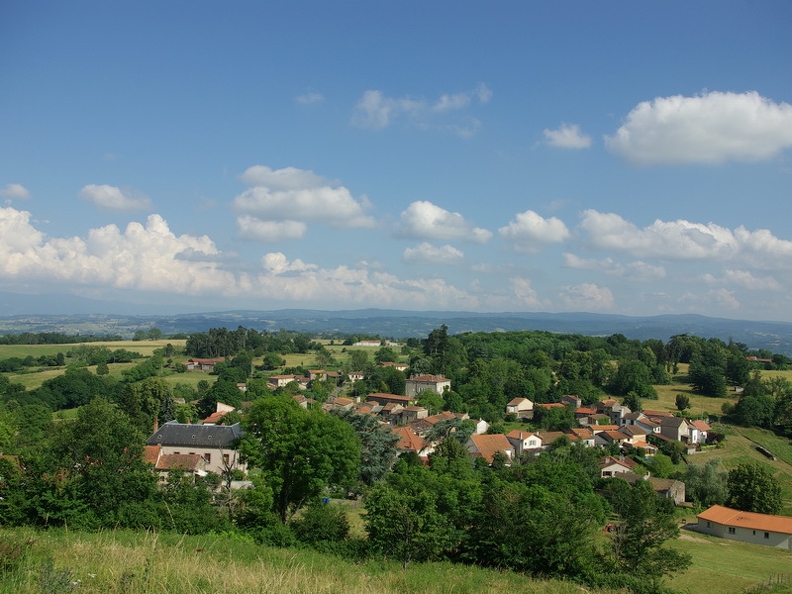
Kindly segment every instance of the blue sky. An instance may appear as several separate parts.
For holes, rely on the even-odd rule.
[[[0,291],[40,295],[65,294],[182,309],[381,308],[476,311],[585,311],[634,315],[693,313],[732,318],[792,321],[792,161],[792,4],[780,1],[616,2],[304,2],[9,2],[0,2]]]

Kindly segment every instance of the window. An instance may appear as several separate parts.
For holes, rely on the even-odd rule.
[[[764,532],[764,537],[765,539],[769,539],[769,532]]]
[[[735,527],[728,527],[728,533],[731,534],[735,534],[736,532],[736,531]]]
[[[706,523],[707,528],[711,528],[712,526],[711,527],[711,523],[712,522],[708,521]]]
[[[205,453],[204,455],[204,459],[207,464],[210,464],[211,462],[211,453]]]
[[[230,458],[229,454],[223,454],[223,459],[224,465],[229,466],[230,462]]]

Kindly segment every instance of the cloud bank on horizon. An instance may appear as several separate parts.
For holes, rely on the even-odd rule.
[[[76,25],[72,32],[58,26],[57,9],[33,28],[27,8],[17,7],[7,16],[19,25],[0,61],[17,89],[49,90],[32,103],[18,91],[0,97],[0,113],[14,118],[0,144],[0,289],[40,294],[133,295],[137,301],[182,300],[186,308],[269,309],[284,307],[491,311],[593,311],[640,315],[692,312],[734,318],[792,320],[792,235],[785,220],[792,189],[792,84],[768,56],[792,45],[769,8],[746,14],[732,6],[723,18],[744,25],[745,35],[773,43],[752,45],[742,60],[706,24],[706,7],[692,13],[688,27],[723,47],[721,54],[701,52],[683,74],[653,56],[653,46],[674,16],[657,13],[658,25],[626,53],[626,40],[578,25],[579,43],[570,45],[552,39],[566,25],[561,9],[547,8],[531,36],[517,26],[534,8],[510,8],[515,14],[479,21],[467,2],[441,44],[425,45],[440,33],[429,21],[413,26],[414,45],[400,37],[374,6],[369,8],[374,34],[358,31],[336,14],[337,34],[310,22],[303,32],[296,12],[281,6],[285,31],[311,42],[283,52],[278,68],[261,56],[280,51],[277,41],[256,33],[241,13],[190,15],[190,25],[218,39],[206,49],[190,38],[168,39],[165,23],[146,24],[154,42],[142,57],[108,47],[113,66],[91,55],[104,39],[79,37],[80,29],[115,24],[120,41],[138,34],[123,18],[139,24],[148,16],[144,6],[123,2],[122,14],[60,15]],[[247,80],[240,56],[247,56],[267,71],[261,80]],[[591,80],[618,67],[625,75],[619,83],[591,85]],[[680,33],[680,56],[700,51]],[[585,50],[592,38],[609,40],[604,48]],[[367,56],[349,54],[365,38]],[[475,29],[479,43],[475,48],[464,40]],[[531,57],[551,43],[543,61]],[[67,74],[53,80],[50,67]],[[214,17],[233,25],[227,32]]]

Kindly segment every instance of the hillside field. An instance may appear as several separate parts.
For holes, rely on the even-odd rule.
[[[303,549],[266,547],[228,536],[185,536],[176,534],[122,531],[83,533],[60,529],[38,532],[26,529],[0,530],[0,542],[32,541],[29,554],[16,572],[0,580],[0,594],[31,594],[43,592],[74,592],[116,594],[187,594],[224,592],[247,593],[374,594],[492,594],[505,592],[539,594],[616,594],[616,591],[584,588],[570,582],[530,579],[518,574],[445,563],[412,564],[404,571],[398,563],[378,561],[353,562]],[[682,592],[700,592],[703,583],[711,594],[738,594],[780,576],[791,579],[792,552],[718,539],[684,529],[682,536],[670,545],[693,555],[693,566],[685,573],[668,580],[668,585]],[[78,588],[67,588],[79,579]]]

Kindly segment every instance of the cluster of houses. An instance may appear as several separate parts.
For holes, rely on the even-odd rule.
[[[506,405],[506,414],[517,420],[531,420],[537,410],[566,406],[572,408],[578,426],[561,431],[538,431],[514,430],[506,434],[488,434],[489,425],[483,420],[473,420],[474,429],[465,446],[470,455],[492,463],[499,454],[507,464],[524,456],[538,455],[560,438],[586,446],[620,451],[618,455],[602,455],[599,465],[601,477],[619,477],[630,483],[647,480],[659,496],[671,499],[678,505],[685,500],[685,484],[677,480],[659,478],[638,472],[637,463],[626,455],[639,448],[643,456],[654,456],[658,450],[657,443],[665,441],[682,443],[689,455],[707,441],[711,427],[704,421],[684,419],[666,411],[632,411],[614,399],[607,399],[586,407],[577,396],[567,395],[559,402],[546,404],[534,403],[526,398],[515,398]],[[157,429],[146,443],[145,458],[153,464],[163,481],[172,469],[199,475],[213,472],[221,474],[229,470],[247,470],[234,446],[243,433],[239,424],[221,425],[222,418],[234,408],[218,402],[217,410],[200,424],[182,424],[172,421]],[[373,393],[362,399],[335,397],[322,405],[323,410],[350,410],[375,417],[398,436],[397,448],[401,452],[413,452],[425,460],[436,449],[440,432],[435,430],[439,423],[455,420],[470,421],[466,413],[444,412],[432,415],[427,408],[415,404],[416,396],[426,389],[442,394],[452,386],[450,380],[440,375],[416,375],[407,380],[404,394]],[[724,538],[792,550],[792,518],[740,511],[716,505],[698,515],[696,528],[703,533]],[[351,372],[344,378],[338,371],[310,370],[305,376],[275,375],[268,378],[271,388],[283,387],[294,380],[307,389],[311,381],[333,379],[353,382],[364,379],[364,373]],[[187,368],[209,372],[219,360],[191,359]],[[293,398],[303,407],[312,407],[316,402],[297,393]],[[383,363],[404,371],[407,364]]]

